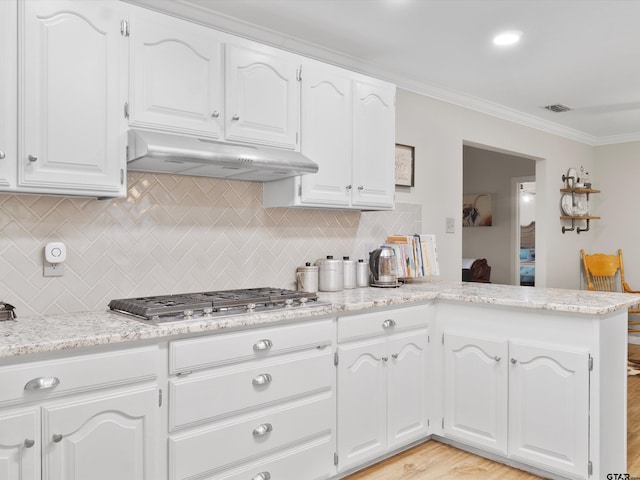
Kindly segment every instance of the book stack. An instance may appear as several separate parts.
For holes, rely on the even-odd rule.
[[[398,278],[411,278],[426,277],[440,274],[438,260],[435,235],[429,234],[416,234],[412,235],[392,235],[387,237],[385,245],[390,247],[394,250],[397,262],[396,267]]]

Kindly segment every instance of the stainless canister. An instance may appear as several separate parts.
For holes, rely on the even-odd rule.
[[[359,259],[356,265],[356,285],[358,288],[365,287],[369,286],[369,264],[363,259]]]
[[[348,256],[343,257],[343,289],[351,289],[356,288],[356,260],[350,260]]]
[[[296,275],[297,287],[298,291],[309,292],[318,292],[318,266],[312,266],[310,262],[307,262],[305,265],[297,268]]]
[[[331,292],[336,291],[341,291],[343,288],[343,260],[333,259],[333,256],[327,256],[326,259],[319,259],[314,262],[318,267],[318,285],[319,291]]]

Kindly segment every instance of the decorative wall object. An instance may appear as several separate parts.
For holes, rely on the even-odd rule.
[[[412,187],[414,186],[415,166],[415,147],[401,144],[396,144],[395,151],[395,182],[396,186],[407,186]]]
[[[463,210],[462,214],[463,218],[462,222],[464,227],[486,226],[492,226],[492,194],[473,194],[471,195],[463,195]]]

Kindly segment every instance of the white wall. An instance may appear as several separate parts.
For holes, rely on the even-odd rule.
[[[592,213],[602,218],[593,222],[593,242],[591,246],[591,252],[614,253],[621,247],[623,254],[626,279],[632,289],[640,291],[640,142],[631,142],[627,143],[595,147],[596,163],[594,171],[590,171],[593,188],[600,189],[601,193],[590,196]]]
[[[397,201],[422,204],[423,231],[437,234],[442,277],[454,280],[458,279],[461,266],[462,250],[461,221],[463,144],[488,147],[507,153],[538,159],[536,171],[537,192],[536,217],[537,238],[536,245],[536,285],[541,286],[571,288],[580,288],[580,248],[590,246],[594,238],[592,233],[562,233],[560,215],[560,189],[563,185],[561,177],[571,167],[578,168],[583,164],[588,171],[594,171],[595,151],[593,147],[407,91],[397,90],[396,142],[416,146],[416,187],[397,192]],[[456,218],[456,233],[445,234],[445,217]]]

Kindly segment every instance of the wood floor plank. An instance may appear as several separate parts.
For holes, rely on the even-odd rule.
[[[526,472],[501,464],[435,441],[429,441],[348,477],[344,480],[478,480],[533,480],[542,478]],[[627,472],[632,477],[640,477],[640,375],[628,376],[628,402],[627,451],[628,463]],[[629,345],[629,355],[631,359],[637,359],[640,363],[640,345]]]

